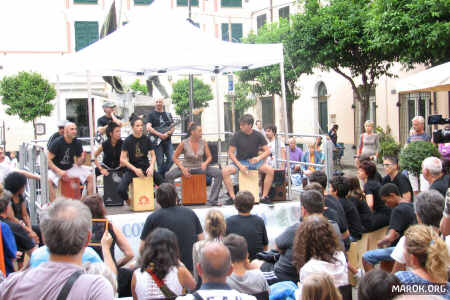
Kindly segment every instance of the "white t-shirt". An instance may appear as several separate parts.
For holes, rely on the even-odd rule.
[[[401,264],[406,264],[406,260],[404,255],[405,241],[405,236],[402,236],[398,242],[394,250],[391,254],[391,257],[397,262]],[[446,242],[449,254],[450,256],[450,236],[448,236],[445,238],[445,242]]]
[[[271,155],[266,159],[266,163],[272,167],[272,168],[276,168],[277,166],[276,162],[276,158],[281,159],[282,159],[281,154],[281,149],[285,149],[285,146],[279,137],[275,137],[270,142],[268,139],[268,144],[270,151]]]
[[[336,263],[331,263],[313,258],[310,259],[300,270],[299,277],[300,285],[309,275],[321,273],[326,273],[332,278],[334,283],[336,287],[348,285],[349,284],[348,277],[348,268],[346,259],[345,254],[341,251],[337,251],[334,256],[336,259]]]
[[[6,157],[4,161],[0,163],[0,183],[4,183],[3,182],[7,175],[15,170],[6,159]]]

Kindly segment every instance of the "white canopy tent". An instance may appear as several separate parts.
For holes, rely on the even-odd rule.
[[[397,89],[399,93],[421,92],[424,91],[436,92],[443,91],[450,91],[450,62],[445,63],[425,70],[403,79],[397,82]]]
[[[177,73],[209,73],[218,74],[262,67],[276,64],[280,65],[282,95],[282,105],[286,138],[287,140],[287,118],[284,71],[283,44],[246,44],[226,42],[217,39],[204,33],[184,17],[173,11],[166,10],[162,0],[157,0],[127,24],[111,34],[80,51],[63,57],[57,64],[57,73],[62,74],[87,76],[89,83],[91,76],[101,76],[126,74],[131,75],[143,75]],[[93,124],[92,102],[89,100],[89,123]],[[217,105],[218,131],[221,133],[219,105]],[[90,128],[91,146],[93,149],[93,141],[94,129]],[[90,89],[87,98],[91,99]],[[287,170],[290,176],[289,161]]]

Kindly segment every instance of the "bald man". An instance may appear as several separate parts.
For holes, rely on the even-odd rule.
[[[297,143],[295,137],[291,137],[289,140],[289,157],[290,161],[296,161],[300,162],[303,155],[303,154],[302,150],[298,147],[297,148]],[[295,164],[291,163],[290,165],[292,172],[300,172],[301,170],[301,165],[299,164]]]
[[[232,268],[231,257],[228,248],[221,243],[211,242],[206,244],[202,249],[199,263],[196,266],[199,274],[202,279],[202,284],[200,288],[196,293],[176,298],[179,299],[189,300],[198,299],[218,299],[222,300],[226,298],[230,299],[255,300],[256,298],[250,295],[244,294],[230,288],[226,283],[227,276],[231,275],[233,269]]]
[[[79,178],[81,183],[84,184],[87,180],[88,186],[88,193],[89,195],[93,194],[93,177],[88,167],[82,165],[85,158],[81,142],[76,138],[77,134],[77,127],[75,123],[69,122],[64,126],[64,135],[55,139],[53,143],[50,146],[48,153],[48,162],[49,170],[48,174],[49,182],[50,200],[52,203],[56,195],[55,187],[57,187],[60,179],[67,180],[72,177]]]

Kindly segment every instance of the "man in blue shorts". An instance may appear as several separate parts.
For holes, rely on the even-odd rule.
[[[245,114],[240,119],[240,130],[235,133],[232,137],[228,151],[228,154],[233,163],[225,167],[222,169],[223,178],[226,188],[230,196],[226,204],[231,205],[234,203],[235,195],[231,179],[231,175],[236,173],[239,170],[246,174],[250,170],[257,170],[266,175],[265,177],[262,195],[260,202],[266,204],[272,204],[272,202],[268,195],[273,180],[274,174],[274,169],[265,163],[265,159],[270,155],[270,150],[268,146],[267,141],[261,133],[252,129],[254,121],[253,116],[249,114]]]

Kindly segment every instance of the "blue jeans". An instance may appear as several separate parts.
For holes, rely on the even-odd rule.
[[[165,140],[160,143],[160,144],[155,150],[156,159],[158,168],[158,173],[163,177],[164,177],[166,172],[170,169],[173,164],[172,158],[174,150],[173,151],[173,146],[171,142],[171,140]]]
[[[250,163],[249,160],[240,160],[239,162],[243,165],[247,167],[249,171],[250,170],[259,170],[260,167],[264,164],[264,160],[260,160],[260,161],[254,164]],[[232,165],[238,170],[240,169],[238,167],[233,161]]]
[[[376,265],[382,261],[393,261],[393,257],[392,259],[391,254],[392,253],[395,247],[390,247],[386,248],[382,248],[378,249],[370,250],[363,254],[363,260],[364,260],[372,265]]]

